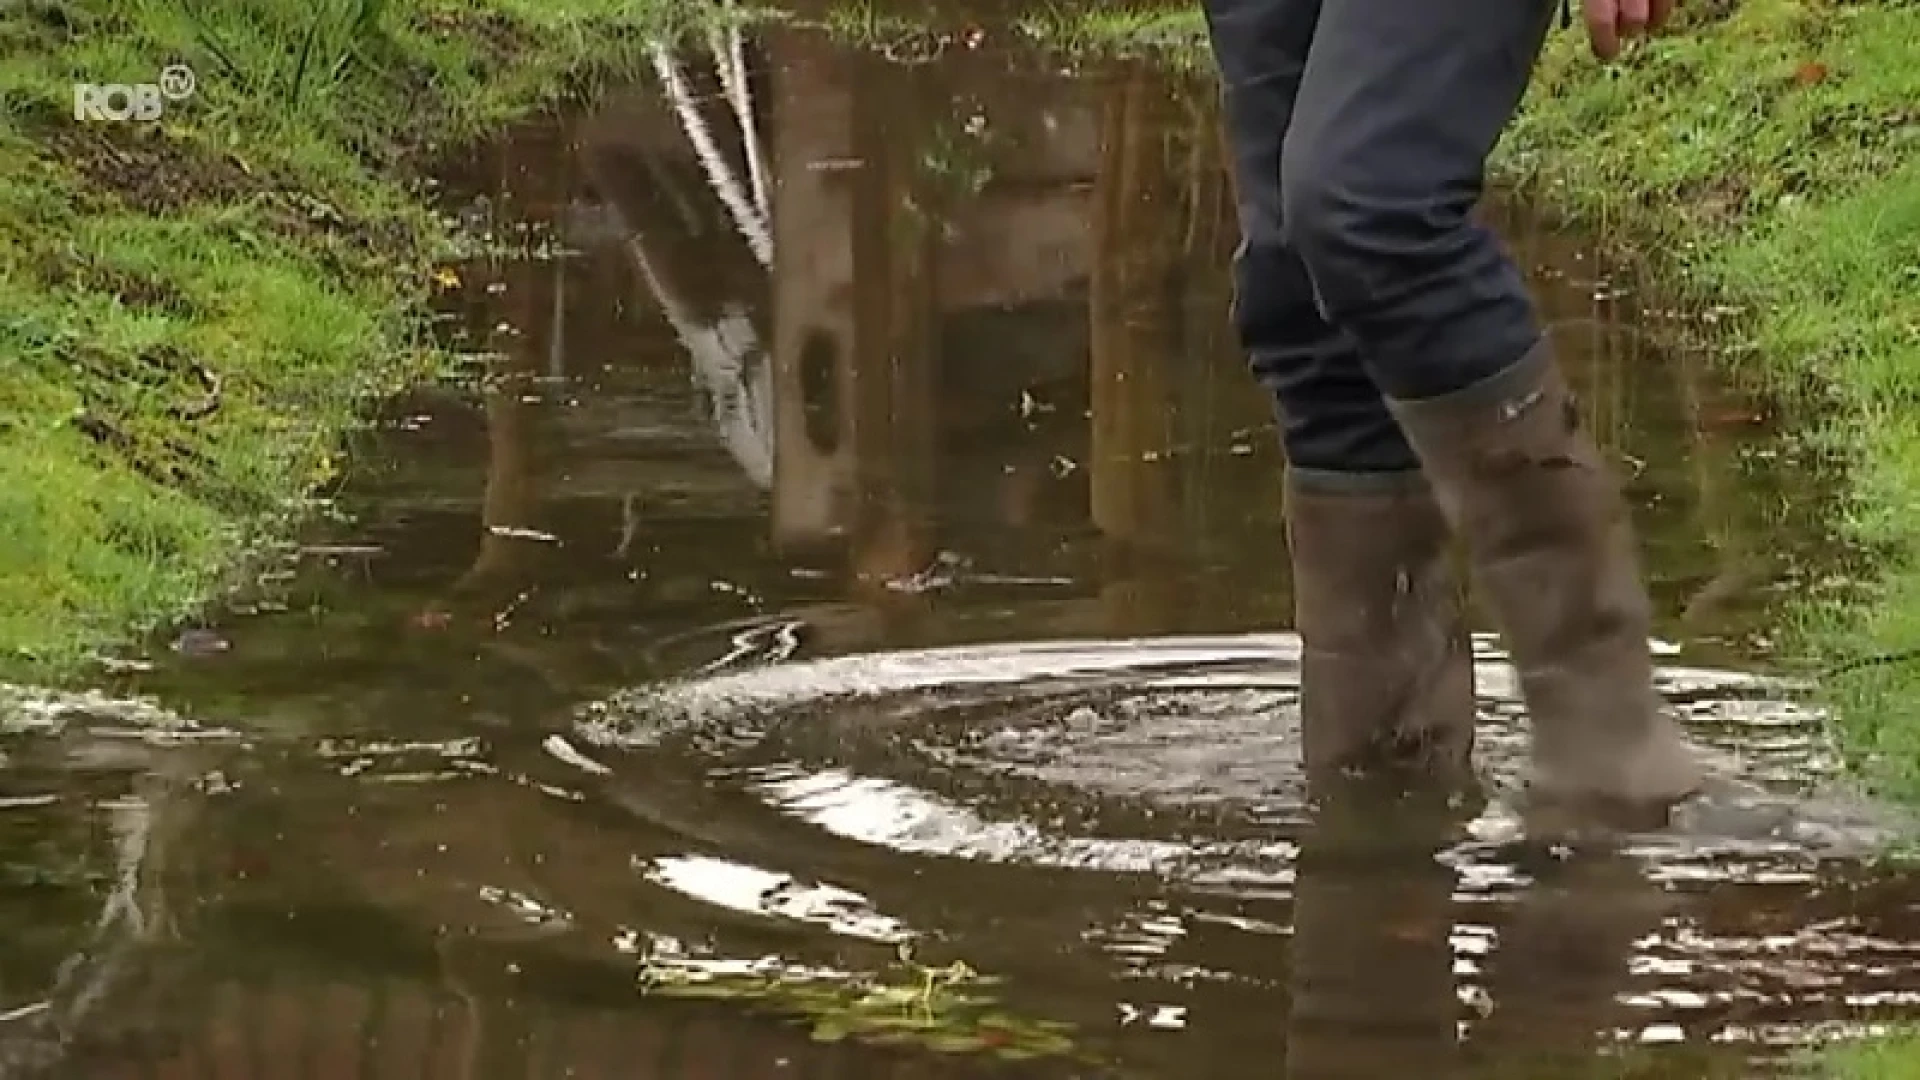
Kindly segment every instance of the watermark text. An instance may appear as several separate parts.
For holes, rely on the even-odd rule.
[[[128,84],[120,83],[75,83],[74,88],[74,119],[79,122],[154,122],[162,118],[169,103],[185,101],[196,92],[196,77],[187,65],[175,64],[162,69],[157,82]]]

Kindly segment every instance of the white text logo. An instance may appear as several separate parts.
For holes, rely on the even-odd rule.
[[[151,122],[159,120],[164,114],[167,103],[183,101],[195,94],[196,77],[188,66],[175,64],[164,69],[156,83],[122,84],[76,83],[74,87],[74,119],[81,122],[111,121],[120,122],[130,121]]]

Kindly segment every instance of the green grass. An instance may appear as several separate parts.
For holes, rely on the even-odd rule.
[[[1009,10],[985,0],[839,0],[816,18],[793,19],[764,4],[756,8],[761,14],[819,27],[839,40],[889,53],[910,44],[930,45],[984,26],[994,33],[1011,32],[1053,59],[1093,60],[1122,56],[1149,60],[1185,73],[1209,68],[1205,21],[1198,5],[1159,3],[1083,4],[1060,0],[1041,0]]]
[[[235,576],[258,537],[282,526],[334,477],[340,437],[372,396],[428,369],[434,360],[423,319],[432,263],[452,237],[405,178],[434,147],[460,141],[599,76],[627,70],[650,35],[671,32],[697,9],[678,0],[146,0],[56,3],[39,0],[0,7],[0,522],[0,674],[57,680],[130,634],[188,615]],[[145,82],[176,61],[196,70],[198,91],[155,124],[74,121],[73,82]]]
[[[1920,50],[1920,6],[1894,1],[1746,0],[1730,14],[1702,7],[1672,34],[1647,42],[1610,70],[1594,63],[1576,32],[1555,40],[1498,162],[1511,176],[1630,248],[1663,253],[1653,261],[1675,287],[1744,307],[1724,345],[1738,372],[1816,408],[1817,427],[1805,436],[1844,451],[1850,463],[1846,504],[1837,539],[1872,556],[1868,582],[1841,602],[1807,602],[1787,613],[1797,646],[1820,672],[1862,776],[1885,793],[1920,800],[1920,498],[1920,277],[1920,71],[1909,62]]]
[[[1835,1045],[1809,1061],[1810,1071],[1834,1080],[1920,1080],[1920,1034],[1908,1033],[1881,1039],[1839,1044]]]
[[[1170,6],[1133,4],[1101,5],[1095,10],[1085,11],[1057,2],[1025,14],[1015,22],[1018,29],[1041,47],[1070,55],[1126,53],[1149,55],[1180,68],[1197,67],[1207,62],[1205,22],[1197,5]]]

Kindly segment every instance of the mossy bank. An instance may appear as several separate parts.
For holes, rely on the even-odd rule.
[[[423,319],[433,263],[453,237],[428,208],[416,168],[436,146],[469,138],[601,74],[621,74],[685,14],[668,0],[19,0],[0,10],[0,480],[0,677],[60,678],[131,633],[190,613],[245,568],[250,545],[303,511],[336,475],[343,434],[373,395],[418,375],[435,362]],[[151,119],[76,119],[75,84],[152,83],[169,64],[194,73],[193,91]]]

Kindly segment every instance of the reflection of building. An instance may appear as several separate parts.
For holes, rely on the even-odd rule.
[[[967,405],[1012,408],[1023,391],[1074,378],[1084,363],[1084,316],[1071,310],[1091,261],[1087,221],[1097,149],[1093,93],[1054,89],[1033,104],[1032,87],[983,65],[949,64],[936,71],[893,66],[875,57],[852,58],[816,36],[783,33],[768,42],[776,169],[774,304],[782,473],[774,504],[776,538],[784,545],[816,544],[860,521],[870,528],[928,515],[940,438],[971,435]],[[1045,328],[1048,308],[1064,309],[1066,335],[995,334],[982,320]]]
[[[585,253],[564,261],[530,260],[504,271],[506,299],[470,287],[475,316],[521,330],[491,343],[520,384],[561,373],[565,406],[517,407],[511,388],[488,398],[487,534],[475,569],[489,571],[542,550],[491,527],[565,534],[569,573],[604,551],[599,580],[627,574],[651,523],[703,516],[756,573],[785,579],[797,560],[853,570],[856,583],[909,585],[854,598],[872,611],[925,612],[907,593],[929,580],[966,581],[957,563],[1101,594],[1102,616],[1067,620],[1103,633],[1182,624],[1174,609],[1212,611],[1207,628],[1284,624],[1288,611],[1271,420],[1234,347],[1226,313],[1233,231],[1210,88],[1123,63],[1061,77],[994,46],[950,48],[937,64],[897,65],[795,29],[771,28],[746,41],[655,55],[655,76],[525,140],[489,177]],[[1691,439],[1702,401],[1676,408],[1667,375],[1679,370],[1698,399],[1697,364],[1640,362],[1616,313],[1548,277],[1539,291],[1549,319],[1586,319],[1586,329],[1561,328],[1571,372],[1609,432],[1652,468],[1636,474],[1662,604],[1710,613],[1762,570],[1739,514],[1752,502],[1712,497],[1721,468],[1702,465],[1697,479],[1671,463],[1726,459],[1727,440]],[[1502,230],[1555,263],[1576,258],[1505,220]],[[1682,515],[1697,501],[1720,533],[1708,551]],[[1212,593],[1169,607],[1171,583],[1198,578]]]
[[[1238,410],[1256,426],[1265,412],[1220,341],[1224,305],[1182,304],[1184,293],[1223,284],[1225,210],[1206,111],[1182,115],[1183,98],[1165,76],[1145,71],[1074,80],[1012,70],[1006,55],[987,50],[950,56],[938,66],[904,66],[836,47],[816,34],[776,29],[761,41],[762,80],[731,76],[725,48],[710,65],[661,59],[665,104],[649,89],[611,103],[587,123],[586,169],[627,230],[630,249],[700,372],[740,371],[753,415],[772,391],[772,536],[786,554],[833,553],[866,575],[894,580],[927,566],[940,546],[965,533],[972,551],[995,544],[1001,526],[1054,521],[1054,534],[1088,531],[1139,543],[1147,517],[1164,530],[1178,490],[1170,457],[1187,414],[1211,367],[1231,370]],[[1115,493],[1140,490],[1144,473],[1165,495],[1144,501]],[[771,234],[764,245],[754,237],[763,189]],[[758,340],[771,342],[770,383],[759,363]],[[726,339],[743,359],[713,362]],[[764,156],[749,154],[748,128],[759,133]],[[1183,273],[1198,254],[1212,272]],[[1176,379],[1156,371],[1179,360]],[[703,184],[712,192],[689,213]]]

